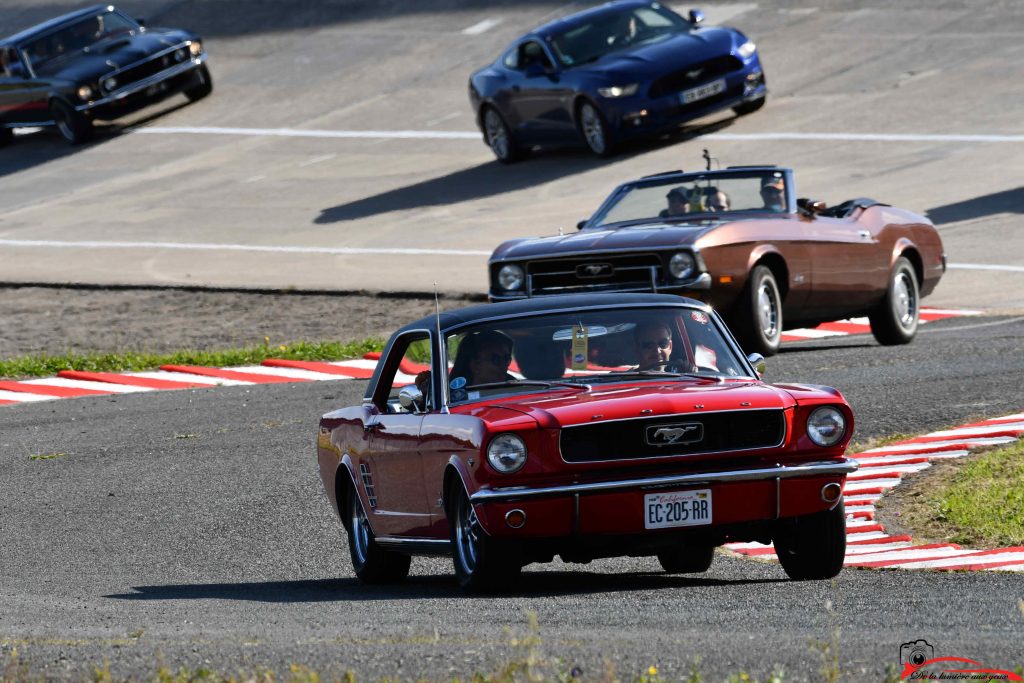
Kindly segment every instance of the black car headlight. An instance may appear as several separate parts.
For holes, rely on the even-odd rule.
[[[841,411],[833,407],[826,406],[818,408],[811,412],[807,419],[806,427],[809,438],[816,444],[823,447],[833,446],[843,438],[846,432],[846,421]]]
[[[488,461],[494,469],[500,473],[507,474],[513,473],[522,468],[526,461],[527,451],[524,441],[517,435],[510,433],[504,433],[493,438],[488,446],[487,453]]]
[[[77,90],[77,95],[80,100],[84,101],[88,101],[93,98],[94,91],[92,87],[88,85],[81,85]]]
[[[675,254],[670,258],[668,269],[672,278],[677,279],[683,279],[690,276],[694,272],[696,265],[694,257],[690,252],[683,251]]]
[[[103,83],[103,87],[108,93],[114,90],[118,87],[118,83],[117,79],[112,77],[107,79]]]
[[[497,277],[498,283],[501,288],[507,291],[517,290],[522,288],[524,280],[524,271],[520,266],[512,264],[506,264],[500,268]]]

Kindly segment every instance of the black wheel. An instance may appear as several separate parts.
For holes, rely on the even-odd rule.
[[[910,262],[904,257],[900,257],[896,262],[890,275],[887,290],[884,298],[869,316],[871,331],[878,342],[884,345],[896,345],[909,343],[914,337],[919,323],[920,292],[916,272]]]
[[[92,135],[92,125],[88,118],[76,111],[64,101],[55,99],[51,101],[50,106],[51,117],[62,137],[72,145],[80,144],[88,140]]]
[[[485,142],[492,150],[499,162],[504,163],[512,163],[520,158],[521,153],[513,138],[510,130],[499,112],[491,106],[484,110],[482,119]]]
[[[783,322],[782,298],[774,274],[767,266],[757,265],[751,272],[738,306],[736,323],[738,335],[746,353],[760,353],[766,357],[777,353],[780,345]]]
[[[10,144],[13,140],[14,134],[12,129],[4,127],[0,127],[0,147]]]
[[[411,561],[410,555],[383,550],[376,542],[357,492],[351,486],[348,491],[346,503],[346,521],[351,559],[357,578],[364,583],[373,584],[400,582],[405,579],[409,572]]]
[[[842,570],[846,548],[846,531],[844,507],[841,503],[834,509],[781,522],[774,539],[776,553],[787,575],[793,580],[814,580],[832,578]]]
[[[212,78],[205,64],[199,67],[195,72],[195,84],[183,92],[189,100],[194,102],[208,96],[213,90]]]
[[[656,556],[665,572],[670,574],[683,573],[701,573],[707,571],[711,566],[714,555],[714,546],[708,545],[695,545],[681,544],[671,550],[660,553]]]
[[[594,105],[585,101],[579,108],[579,125],[580,131],[588,148],[595,154],[602,157],[610,156],[614,151],[614,145],[610,129],[603,115]]]
[[[733,107],[733,110],[737,116],[742,116],[750,114],[759,110],[766,104],[766,97],[762,97],[755,100],[749,101]]]
[[[521,555],[513,543],[492,538],[486,534],[479,524],[475,511],[464,490],[459,487],[454,490],[449,516],[452,549],[456,576],[460,586],[470,592],[488,591],[493,592],[507,591],[515,585],[522,568]]]

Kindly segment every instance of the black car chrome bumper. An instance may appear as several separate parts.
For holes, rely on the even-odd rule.
[[[546,487],[505,487],[480,490],[470,496],[470,500],[473,504],[543,497],[592,493],[628,489],[649,489],[730,482],[784,479],[790,478],[829,475],[846,475],[858,470],[858,465],[853,459],[843,458],[835,461],[812,462],[796,465],[778,465],[774,467],[687,474],[585,483]]]
[[[207,61],[207,56],[205,52],[185,62],[181,63],[141,80],[132,83],[128,86],[112,93],[101,99],[90,101],[84,104],[76,106],[75,109],[80,112],[86,112],[119,102],[131,96],[197,68]]]
[[[607,293],[637,293],[641,292],[675,294],[684,294],[689,291],[707,291],[711,289],[712,283],[712,277],[708,272],[703,272],[690,280],[674,282],[667,284],[659,284],[652,280],[652,284],[639,287],[596,285],[583,285],[567,287],[560,291],[547,291],[540,293],[517,291],[502,293],[495,293],[492,287],[489,297],[492,302],[513,301],[535,297],[548,296],[555,294]]]

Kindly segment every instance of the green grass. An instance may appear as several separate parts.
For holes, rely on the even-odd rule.
[[[118,372],[152,370],[164,365],[195,365],[217,367],[227,367],[258,364],[269,358],[314,361],[331,361],[362,357],[366,352],[382,350],[384,341],[370,338],[359,342],[342,343],[336,342],[301,342],[285,345],[264,344],[241,348],[209,351],[185,350],[164,354],[131,352],[119,353],[71,353],[60,355],[30,355],[0,361],[0,379],[20,379],[34,377],[49,377],[65,369],[99,372]]]
[[[924,505],[931,510],[934,521],[949,527],[951,540],[958,543],[997,546],[1024,545],[1024,440],[1019,440],[1009,446],[989,451],[968,459],[949,482],[926,495]]]

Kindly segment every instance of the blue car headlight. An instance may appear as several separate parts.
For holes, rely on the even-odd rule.
[[[638,83],[632,83],[632,84],[617,86],[612,86],[598,89],[598,93],[603,97],[608,98],[615,98],[628,97],[633,95],[637,92],[639,85]]]
[[[754,42],[748,40],[737,49],[737,53],[744,59],[749,59],[756,51],[756,46]]]

